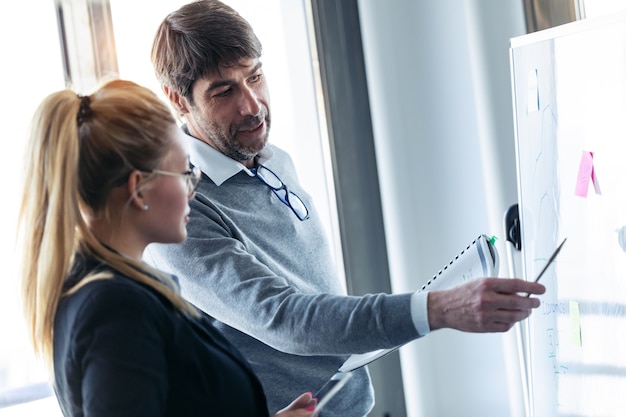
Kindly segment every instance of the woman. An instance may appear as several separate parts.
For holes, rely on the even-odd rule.
[[[168,108],[150,90],[127,81],[116,80],[108,83],[90,96],[79,96],[69,90],[53,93],[42,102],[34,115],[27,147],[24,191],[20,214],[20,233],[23,261],[23,294],[26,316],[36,352],[44,358],[54,376],[54,387],[64,416],[264,416],[268,414],[262,387],[244,358],[210,325],[210,319],[181,297],[176,279],[144,264],[141,259],[145,246],[152,242],[171,243],[185,240],[190,200],[200,177],[200,171],[189,166],[186,145]],[[279,412],[278,416],[311,416],[315,401],[308,392]]]

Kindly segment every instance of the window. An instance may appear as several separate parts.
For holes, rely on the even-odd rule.
[[[322,138],[317,109],[317,99],[308,38],[305,2],[289,0],[223,0],[249,21],[263,45],[263,68],[269,84],[273,117],[270,141],[290,153],[298,170],[298,175],[305,189],[312,195],[319,213],[330,237],[339,270],[343,271],[339,234],[336,217],[329,153]],[[110,0],[120,76],[135,81],[152,89],[160,94],[160,88],[155,78],[150,59],[152,40],[158,26],[165,16],[187,2],[186,0],[163,0],[151,1],[149,7],[142,1]]]
[[[0,262],[5,270],[0,278],[0,331],[2,335],[0,346],[0,416],[45,415],[53,417],[52,413],[30,408],[22,414],[13,407],[2,408],[18,400],[44,395],[48,392],[45,383],[47,377],[40,362],[36,361],[26,335],[19,299],[19,283],[14,242],[20,199],[21,160],[29,122],[37,106],[45,96],[53,91],[65,88],[54,2],[47,0],[35,0],[28,2],[8,2],[3,4],[3,14],[6,18],[0,28],[0,49],[3,61],[0,71],[1,77],[4,81],[3,92],[5,104],[3,110],[3,151],[0,156],[0,174],[4,178],[3,185],[4,206],[0,220],[0,229],[4,232],[0,241]],[[26,390],[20,389],[32,384],[38,384]]]
[[[584,14],[586,18],[589,18],[602,15],[626,10],[626,3],[622,0],[582,0],[584,5]]]

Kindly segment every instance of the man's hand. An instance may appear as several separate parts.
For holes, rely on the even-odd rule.
[[[539,307],[540,300],[533,297],[526,297],[530,294],[541,294],[545,293],[545,287],[541,284],[518,279],[496,278],[484,278],[472,281],[450,290],[430,292],[428,296],[428,317],[431,330],[442,328],[449,328],[467,332],[506,332],[517,322],[527,318],[531,313],[532,309]]]

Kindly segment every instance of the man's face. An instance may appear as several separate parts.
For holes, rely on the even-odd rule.
[[[185,116],[190,133],[195,137],[204,141],[227,156],[248,166],[252,166],[254,157],[266,146],[270,127],[269,95],[260,61],[256,59],[240,60],[239,65],[230,67],[221,67],[220,73],[207,76],[196,81],[192,91],[194,104],[186,106]]]

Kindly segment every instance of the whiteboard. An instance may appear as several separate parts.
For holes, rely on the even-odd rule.
[[[518,192],[522,241],[522,274],[529,281],[540,272],[549,256],[563,239],[567,241],[557,259],[540,280],[548,289],[541,299],[541,305],[526,322],[524,356],[527,379],[527,413],[529,417],[626,417],[626,14],[617,14],[589,20],[580,21],[512,39],[510,50],[517,160]]]

